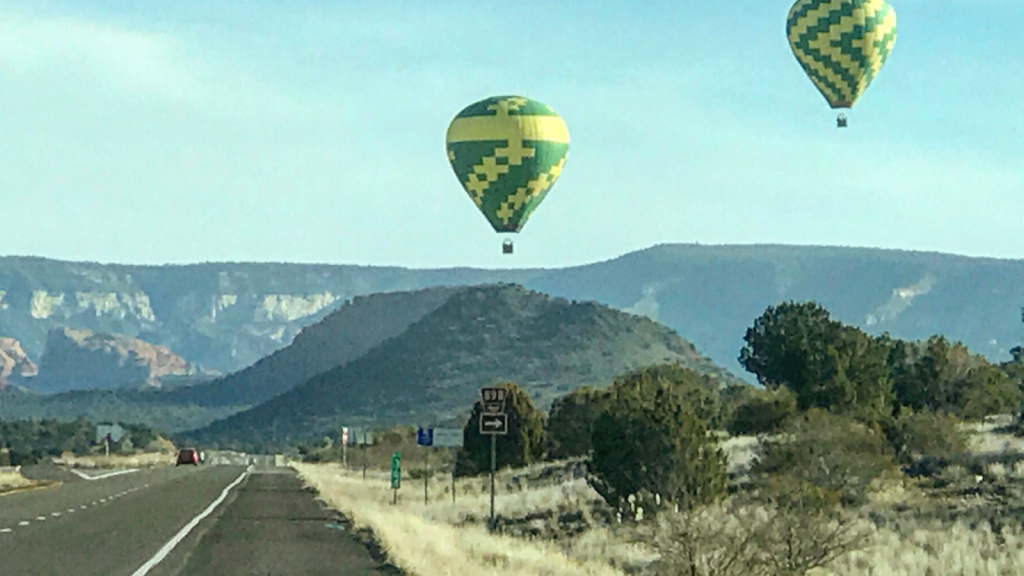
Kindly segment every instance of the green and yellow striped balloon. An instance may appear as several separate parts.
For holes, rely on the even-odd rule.
[[[548,105],[520,96],[503,96],[489,98],[468,106],[457,115],[448,128],[446,143],[448,158],[461,184],[492,226],[496,232],[519,232],[531,214],[543,200],[563,170],[568,154],[569,136],[566,124]]]
[[[787,35],[794,54],[812,81],[833,108],[852,108],[878,73],[894,46],[897,32],[895,11],[885,0],[797,0],[790,10],[787,21]]]

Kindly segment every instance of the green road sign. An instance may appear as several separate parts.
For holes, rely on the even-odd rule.
[[[399,489],[401,480],[401,456],[399,452],[394,452],[391,459],[391,487],[394,489]]]

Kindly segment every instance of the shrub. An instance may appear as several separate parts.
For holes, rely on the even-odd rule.
[[[547,425],[547,451],[549,459],[558,459],[589,455],[592,448],[591,439],[594,423],[604,407],[604,402],[608,392],[585,385],[554,401],[550,410]]]
[[[783,386],[796,393],[798,406],[802,411],[816,407],[857,416],[867,422],[890,411],[893,393],[889,362],[890,350],[883,341],[872,337],[861,330],[832,319],[828,311],[815,301],[799,303],[790,301],[776,306],[770,306],[746,333],[739,358],[740,363],[767,388],[773,390]]]
[[[508,433],[497,437],[495,454],[496,458],[496,469],[526,466],[540,460],[545,446],[544,414],[536,408],[526,392],[509,381],[498,385],[508,390],[505,406],[508,422]],[[482,402],[478,400],[463,431],[464,443],[457,455],[454,472],[456,477],[471,476],[490,471],[491,461],[491,437],[480,433],[480,417],[483,410]]]
[[[966,451],[966,435],[959,428],[960,420],[954,416],[928,410],[914,411],[907,410],[884,424],[885,433],[898,461],[903,464],[912,464],[924,458],[937,459],[943,461],[952,461]]]
[[[796,513],[791,510],[760,506],[740,500],[733,500],[727,503],[718,503],[691,511],[669,512],[659,516],[657,523],[639,528],[639,539],[654,546],[660,557],[652,566],[651,573],[660,576],[675,576],[681,574],[697,576],[755,576],[802,575],[815,568],[823,567],[849,552],[866,548],[870,543],[871,527],[851,515],[830,512]]]
[[[612,385],[611,389],[629,389],[647,402],[651,402],[655,395],[666,393],[673,395],[686,410],[701,420],[706,425],[716,429],[723,428],[721,404],[718,391],[720,384],[715,378],[677,364],[662,364],[647,367],[619,376]]]
[[[773,392],[763,391],[756,391],[748,401],[738,406],[734,415],[728,426],[729,433],[735,435],[771,433],[777,432],[789,418],[797,414],[797,396],[787,389],[782,388]]]
[[[611,389],[606,410],[596,420],[592,438],[593,450],[588,481],[609,504],[621,506],[631,494],[657,494],[663,501],[685,507],[713,501],[725,493],[727,473],[725,456],[709,433],[704,421],[693,413],[691,404],[664,381],[648,378],[639,378],[627,385],[616,385]]]
[[[960,342],[950,343],[944,336],[934,336],[923,342],[896,342],[891,345],[890,362],[893,368],[895,394],[899,403],[914,410],[926,409],[950,413],[964,419],[980,419],[987,415],[1009,412],[1016,409],[1022,398],[1022,389],[1006,370],[991,364],[983,357],[972,353]]]
[[[820,409],[814,409],[789,420],[784,428],[781,439],[763,440],[759,449],[758,459],[751,471],[760,490],[769,500],[805,504],[809,502],[826,503],[833,495],[841,503],[849,505],[864,503],[870,483],[892,467],[890,448],[882,434],[848,417],[833,414]],[[816,493],[809,493],[811,486],[821,490]]]

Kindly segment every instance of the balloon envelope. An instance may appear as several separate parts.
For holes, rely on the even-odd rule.
[[[833,108],[852,108],[882,67],[894,46],[897,32],[895,10],[884,0],[797,0],[790,10],[787,22],[787,35],[794,54],[811,80]]]
[[[486,99],[466,107],[451,121],[446,138],[447,155],[452,167],[464,189],[497,232],[519,232],[533,211],[538,207],[562,172],[568,155],[569,135],[565,122],[548,105],[520,96],[501,96]]]

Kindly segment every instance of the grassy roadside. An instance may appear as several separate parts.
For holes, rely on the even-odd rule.
[[[486,515],[488,508],[476,482],[459,482],[455,506],[451,505],[451,493],[444,494],[445,476],[434,478],[435,498],[426,506],[423,501],[422,480],[404,483],[398,507],[391,504],[393,495],[383,474],[370,472],[363,481],[361,473],[330,464],[316,465],[293,463],[295,468],[306,482],[320,493],[320,498],[344,514],[357,526],[371,529],[393,563],[408,574],[419,576],[447,576],[459,574],[534,576],[538,575],[597,576],[618,576],[622,573],[602,561],[589,561],[567,557],[557,546],[538,539],[526,540],[506,535],[494,535],[475,522],[460,523],[471,509],[474,516]],[[538,494],[525,490],[514,494],[506,493],[497,498],[496,508],[505,515],[536,505],[534,501],[553,497],[553,493]]]
[[[489,512],[488,483],[484,477],[461,480],[455,484],[456,499],[452,501],[450,476],[437,474],[429,482],[430,503],[424,503],[424,479],[403,479],[397,507],[393,504],[386,471],[369,470],[364,481],[360,470],[346,469],[336,464],[291,464],[326,503],[340,511],[358,527],[370,529],[393,563],[412,576],[444,576],[467,573],[492,575],[662,575],[657,566],[658,550],[647,544],[656,537],[680,541],[672,530],[655,526],[643,531],[625,522],[619,523],[569,461],[498,473],[496,508],[503,534],[490,534],[483,528]],[[807,576],[915,575],[1009,576],[1019,574],[1024,562],[1024,534],[1018,526],[1007,525],[1000,531],[991,529],[991,521],[1006,520],[1014,508],[1024,509],[1024,499],[1013,495],[1024,489],[1024,459],[1011,464],[992,463],[976,474],[968,474],[939,491],[904,477],[892,477],[877,485],[869,503],[858,514],[870,545],[840,557]],[[730,510],[724,506],[711,506],[696,517],[703,555],[727,553],[736,535],[771,516],[770,510]],[[971,454],[1019,458],[1024,456],[1024,440],[1000,431],[1001,422],[968,425]],[[723,441],[732,469],[740,472],[750,460],[755,443],[752,438],[738,437]],[[980,514],[950,514],[977,509]]]
[[[0,472],[0,496],[31,490],[41,489],[61,484],[55,481],[33,480],[25,478],[18,472]]]
[[[71,453],[64,453],[59,457],[52,459],[54,464],[71,468],[103,470],[108,469],[137,468],[163,466],[169,466],[175,464],[175,455],[171,453],[147,453],[131,455],[114,455],[106,456],[102,455],[76,456]]]

